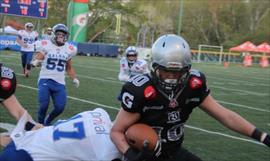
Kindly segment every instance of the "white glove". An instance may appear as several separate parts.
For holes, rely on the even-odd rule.
[[[34,67],[40,67],[42,62],[42,60],[34,59],[36,60],[31,61],[31,65]]]
[[[74,78],[73,81],[73,85],[77,88],[78,88],[80,83],[78,79],[76,78]]]

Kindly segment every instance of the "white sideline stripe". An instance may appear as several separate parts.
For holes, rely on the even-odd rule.
[[[211,131],[200,128],[195,127],[187,125],[185,125],[185,127],[196,130],[205,132],[211,134],[218,135],[234,139],[243,141],[250,142],[255,144],[262,145],[264,146],[265,145],[261,143],[253,140],[242,138],[226,134],[221,133],[219,132]]]
[[[105,107],[109,109],[119,110],[118,109],[118,108],[102,104],[86,100],[70,96],[66,96],[69,98],[73,100],[81,101],[82,102],[91,104],[100,106]],[[20,84],[18,84],[18,86],[30,89],[35,90],[37,91],[38,89],[33,87],[27,86]]]
[[[231,89],[224,87],[212,85],[208,85],[212,88],[216,88],[229,91],[233,91],[246,93],[251,95],[262,96],[267,96],[270,94],[266,93],[262,93],[249,91],[236,89]]]
[[[207,78],[211,78],[216,79],[226,80],[238,82],[248,84],[246,85],[261,86],[265,86],[269,87],[269,85],[265,84],[256,84],[249,82],[247,81],[249,80],[243,81],[238,80],[223,78],[221,78],[210,76],[208,74]],[[77,66],[82,68],[95,69],[99,69],[107,71],[119,72],[119,70],[110,69],[102,67],[86,66],[84,65],[74,64],[72,65]],[[1,55],[1,57],[16,58],[17,58],[17,54],[13,54],[9,55]],[[263,80],[267,81],[270,79],[266,78],[260,78]],[[5,63],[7,64],[16,65],[18,64],[11,63]],[[251,79],[255,79],[254,77]],[[257,77],[256,79],[258,79]]]
[[[265,112],[269,112],[270,114],[270,110],[260,109],[262,108],[256,108],[244,105],[233,103],[223,101],[217,100],[219,102],[225,104],[233,105],[236,106],[249,109],[257,111]],[[79,100],[83,102],[92,104],[96,105],[100,105],[101,104],[90,101],[77,98],[70,96],[67,97],[70,98],[74,100]],[[23,84],[18,84],[18,86],[19,86],[35,90],[36,90],[38,89],[33,87],[22,85]],[[108,108],[113,109],[117,109],[117,110],[119,109],[111,106],[106,107]],[[105,81],[106,80],[100,79],[101,81]],[[108,105],[103,105],[101,106],[105,106],[104,107]],[[19,74],[17,75],[21,75],[23,74]]]
[[[260,145],[264,145],[262,144],[252,140],[242,138],[230,135],[224,134],[217,132],[207,130],[203,129],[188,125],[184,125],[188,128],[197,130],[212,134],[219,135],[230,138],[234,139],[248,142],[253,143]],[[68,96],[68,98],[79,101],[86,103],[92,104],[104,107],[110,109],[116,110],[118,111],[119,109],[115,107],[110,106],[98,103],[86,100],[77,98],[75,97]],[[18,85],[22,87],[31,89],[35,90],[39,90],[36,88],[27,86],[19,84]]]
[[[217,101],[221,103],[226,104],[237,106],[249,109],[254,110],[265,112],[270,112],[270,110],[260,109],[261,108],[256,108],[244,105],[238,104],[227,102],[222,101],[218,100]]]
[[[209,87],[213,88],[217,88],[230,91],[235,91],[249,94],[259,96],[269,96],[269,93],[263,93],[248,91],[244,90],[236,89],[227,88],[219,86],[212,85]],[[100,78],[93,77],[81,75],[79,74],[76,75],[79,77],[86,78],[90,79],[103,81],[108,82],[116,83],[117,84],[121,84],[121,82],[117,81],[111,80]],[[15,66],[20,66],[20,65],[12,63],[7,63],[5,64],[17,65]],[[17,75],[21,75],[22,74],[16,73]],[[105,71],[108,68],[104,68]],[[89,67],[92,68],[96,68],[94,67]],[[102,68],[98,68],[96,69],[100,69]],[[107,70],[110,71],[112,70]]]

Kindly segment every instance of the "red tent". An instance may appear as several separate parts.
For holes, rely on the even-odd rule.
[[[266,43],[263,43],[257,46],[257,50],[255,51],[265,53],[270,53],[270,45],[269,44],[265,42]]]
[[[257,52],[257,48],[254,44],[249,41],[246,42],[238,46],[230,48],[230,51],[246,52]]]

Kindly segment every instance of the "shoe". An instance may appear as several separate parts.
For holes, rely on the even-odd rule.
[[[24,75],[25,77],[29,77],[29,70],[25,70]]]

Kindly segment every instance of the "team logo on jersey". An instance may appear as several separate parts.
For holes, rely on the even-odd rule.
[[[126,105],[127,108],[131,108],[133,104],[133,102],[134,96],[127,92],[123,93],[122,97],[122,101],[124,105]]]
[[[173,100],[170,100],[169,106],[170,108],[174,108],[178,106],[178,101],[175,99],[171,99]]]
[[[168,123],[172,123],[176,122],[181,121],[180,116],[180,112],[178,111],[171,111],[173,112],[169,112],[168,115]]]
[[[147,100],[155,98],[157,93],[153,86],[149,86],[145,88],[144,92],[144,96]]]
[[[196,77],[192,77],[189,83],[189,84],[192,90],[193,89],[197,89],[201,87],[202,85],[202,80]]]
[[[2,79],[1,82],[1,86],[3,90],[10,90],[12,85],[11,81],[8,79]]]

